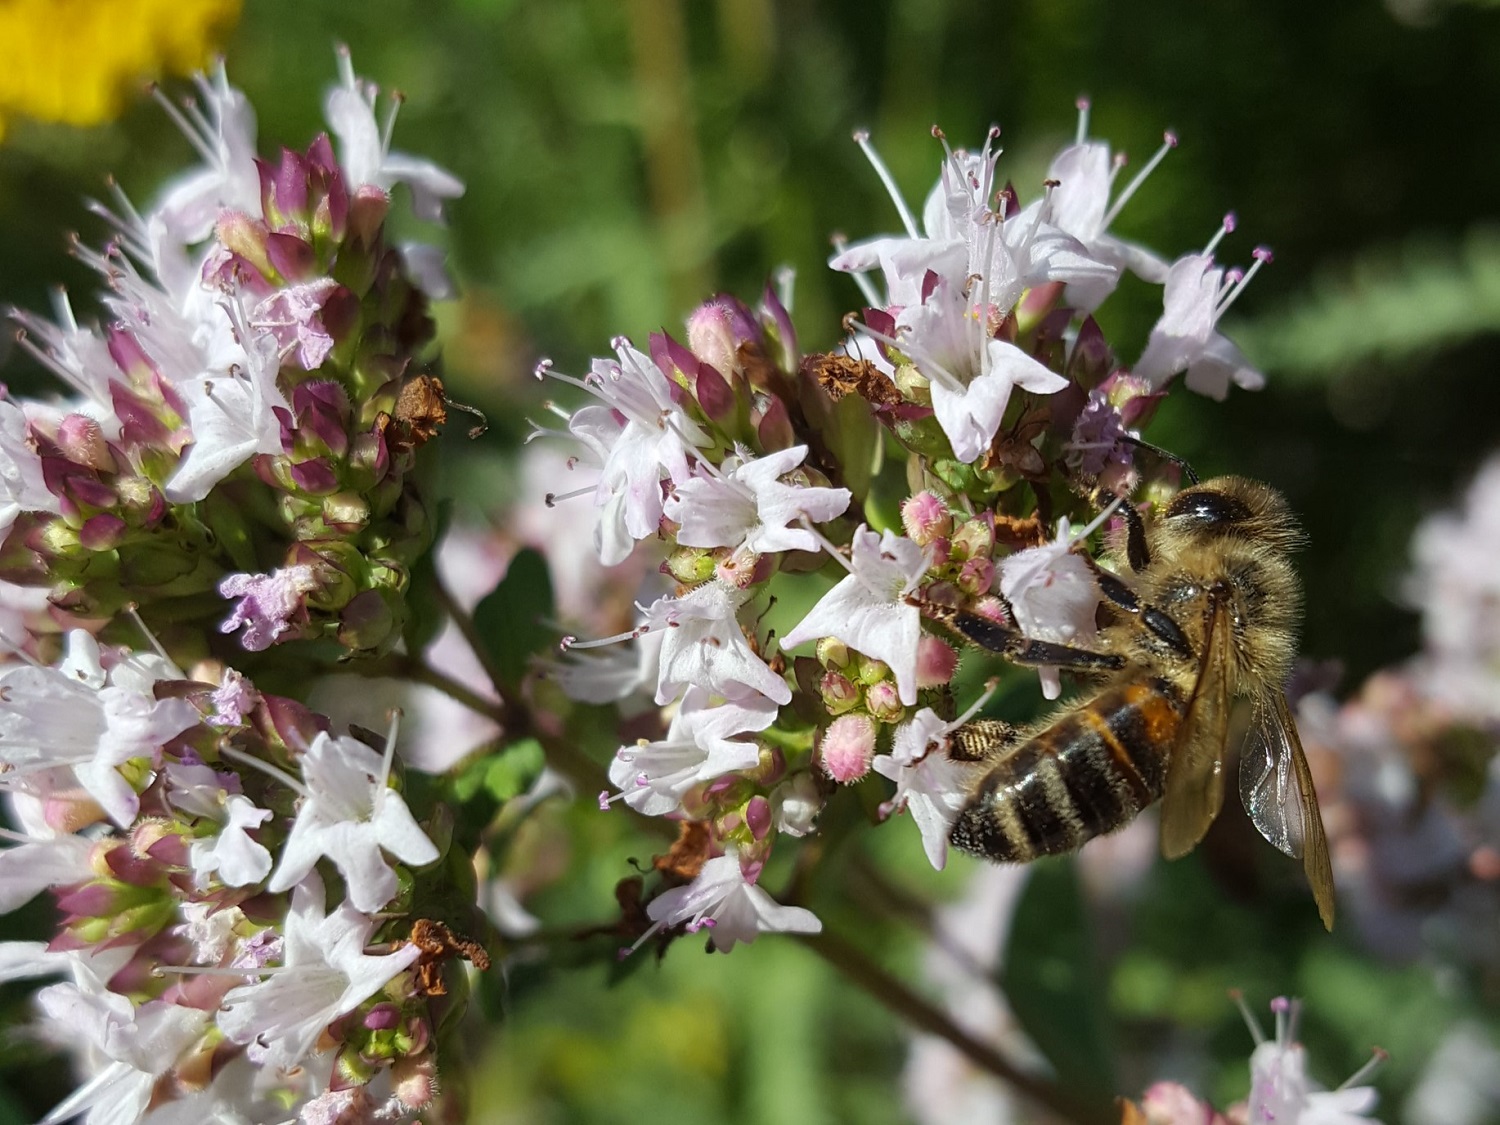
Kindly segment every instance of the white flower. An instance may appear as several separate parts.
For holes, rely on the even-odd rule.
[[[1071,535],[1065,516],[1059,523],[1057,539],[1049,543],[1015,552],[1000,562],[1000,591],[1010,605],[1017,628],[1029,639],[1068,645],[1085,644],[1096,635],[1095,616],[1101,597],[1092,570],[1084,559],[1072,552],[1072,545],[1092,532],[1092,525],[1075,537]],[[1057,668],[1039,668],[1046,699],[1056,699],[1061,693],[1061,683]]]
[[[554,372],[546,361],[538,367],[538,374],[578,386],[600,400],[601,404],[582,407],[569,416],[568,430],[603,467],[595,492],[595,506],[600,509],[595,539],[602,563],[615,566],[629,555],[634,542],[656,534],[663,512],[662,479],[682,484],[689,480],[688,448],[710,445],[709,436],[677,404],[672,383],[653,361],[622,338],[616,338],[617,360],[594,359],[589,377],[580,380]]]
[[[1111,284],[1118,271],[1092,257],[1081,242],[1052,222],[1050,198],[1016,214],[994,207],[999,188],[995,168],[1000,152],[992,146],[997,133],[990,133],[980,154],[951,150],[943,161],[940,177],[926,198],[923,210],[923,234],[919,234],[901,199],[891,192],[907,226],[907,237],[882,237],[842,249],[829,263],[834,269],[858,273],[881,268],[887,284],[886,308],[919,305],[930,285],[929,272],[941,283],[965,285],[972,279],[980,301],[1006,314],[1026,289],[1048,282]],[[864,149],[890,188],[891,180],[867,143]]]
[[[267,979],[229,991],[216,1022],[231,1042],[256,1045],[251,1050],[266,1067],[289,1068],[297,1065],[312,1048],[323,1029],[339,1017],[353,1011],[421,956],[416,946],[409,944],[386,956],[368,956],[364,952],[375,923],[346,902],[325,917],[321,881],[313,876],[296,887],[285,923],[282,963]]]
[[[1349,1085],[1368,1070],[1362,1071],[1336,1090],[1326,1092],[1307,1076],[1305,1049],[1294,1039],[1299,1008],[1297,1002],[1279,998],[1271,1004],[1276,1016],[1276,1038],[1266,1040],[1248,1011],[1241,1009],[1258,1043],[1251,1057],[1251,1088],[1247,1106],[1246,1125],[1378,1125],[1369,1115],[1378,1099],[1373,1087]]]
[[[188,503],[203,499],[216,484],[257,453],[274,454],[283,452],[280,423],[275,409],[288,410],[287,402],[276,382],[279,367],[275,338],[269,333],[255,332],[241,322],[241,332],[247,346],[237,361],[224,366],[202,366],[193,378],[183,379],[177,386],[186,403],[193,440],[163,491],[172,503]]]
[[[897,344],[910,355],[918,371],[929,380],[933,410],[959,461],[974,462],[984,455],[999,428],[1013,391],[1019,388],[1038,394],[1052,394],[1065,388],[1069,382],[1014,345],[993,337],[989,322],[995,308],[980,297],[976,306],[973,291],[963,282],[939,281],[924,303],[904,310],[897,324]]]
[[[129,827],[139,807],[139,797],[117,768],[135,758],[153,758],[164,743],[202,720],[194,705],[183,699],[154,699],[150,690],[159,670],[137,659],[120,663],[106,674],[101,664],[99,646],[89,633],[76,629],[68,635],[68,658],[57,669],[18,665],[0,669],[0,762],[16,771],[15,786],[22,789],[37,772],[66,769],[119,827]]]
[[[927,572],[928,558],[921,546],[886,529],[879,537],[863,524],[853,535],[849,562],[850,574],[827,593],[800,623],[783,637],[783,648],[788,650],[809,641],[832,636],[867,656],[885,662],[893,670],[902,703],[909,706],[917,701],[917,653],[921,633],[919,609],[905,601]]]
[[[807,836],[813,830],[815,820],[825,804],[811,771],[799,771],[775,788],[771,799],[776,831],[795,837]]]
[[[738,942],[753,942],[760,933],[819,933],[822,923],[807,909],[780,905],[746,876],[737,852],[731,848],[725,855],[706,861],[698,877],[691,884],[664,892],[647,905],[647,913],[658,928],[686,924],[690,933],[708,927],[713,947],[726,953]]]
[[[749,595],[715,580],[701,585],[680,598],[661,598],[646,611],[648,627],[662,632],[656,702],[662,706],[674,700],[684,687],[696,686],[713,695],[742,701],[756,692],[779,704],[790,703],[791,691],[783,678],[772,671],[750,646],[736,616]]]
[[[1217,322],[1263,262],[1269,260],[1269,253],[1258,249],[1256,264],[1241,277],[1226,282],[1224,269],[1214,267],[1211,253],[1189,254],[1173,263],[1165,280],[1164,311],[1132,373],[1160,389],[1178,372],[1186,370],[1186,384],[1191,390],[1221,400],[1226,397],[1231,383],[1252,391],[1263,388],[1265,379],[1231,342],[1216,331]]]
[[[432,162],[389,150],[389,138],[394,122],[394,112],[383,126],[375,118],[377,87],[356,77],[348,49],[342,47],[337,51],[340,84],[330,89],[325,100],[325,114],[331,130],[338,139],[341,163],[347,177],[351,194],[362,184],[372,184],[386,190],[401,182],[411,190],[414,213],[423,220],[442,221],[444,200],[463,195],[464,185],[456,177]]]
[[[49,836],[36,836],[16,846],[0,850],[0,913],[8,913],[23,905],[43,890],[56,886],[67,886],[88,881],[96,876],[90,861],[93,848],[93,842],[72,834],[56,833]]]
[[[421,866],[439,858],[438,850],[417,824],[400,795],[388,787],[391,747],[387,747],[385,760],[367,745],[350,737],[335,737],[321,731],[300,761],[306,790],[268,890],[277,894],[305,880],[320,857],[327,855],[344,877],[350,900],[357,909],[371,914],[387,903],[397,890],[398,879],[381,852],[387,852],[408,865]]]
[[[230,795],[224,800],[223,811],[228,817],[217,835],[209,839],[194,839],[190,847],[190,864],[201,886],[206,884],[208,876],[216,872],[223,885],[234,887],[254,885],[262,881],[271,870],[273,860],[268,850],[249,836],[246,830],[258,826],[271,818],[272,812],[256,807],[246,796]]]
[[[819,523],[834,519],[847,509],[852,494],[843,488],[800,487],[783,483],[779,478],[800,466],[808,450],[804,444],[757,458],[727,458],[715,474],[696,475],[676,486],[674,494],[664,502],[665,516],[681,525],[676,540],[686,546],[709,548],[728,547],[751,556],[792,550],[817,551],[820,543],[810,530],[794,525],[800,518]]]
[[[198,1041],[208,1026],[209,1015],[202,1011],[157,1000],[136,1007],[124,996],[108,991],[92,970],[75,957],[75,982],[50,986],[37,993],[37,1002],[49,1023],[48,1032],[75,1049],[84,1045],[109,1061],[98,1067],[89,1079],[45,1117],[41,1125],[55,1125],[83,1114],[86,1125],[135,1125],[147,1111],[157,1080],[174,1066],[188,1048]]]
[[[11,401],[0,398],[0,537],[7,532],[22,511],[45,511],[55,513],[62,511],[58,500],[47,487],[43,474],[41,459],[29,443],[27,419],[21,409]]]
[[[951,723],[945,722],[931,708],[922,708],[910,720],[898,727],[893,737],[893,754],[876,756],[872,764],[875,771],[897,783],[897,791],[890,804],[891,812],[909,811],[921,834],[925,854],[935,869],[942,870],[946,864],[949,831],[968,799],[967,779],[973,772],[973,764],[954,762],[946,755],[947,737],[972,717],[973,709]]]
[[[1113,158],[1108,143],[1084,140],[1081,128],[1078,142],[1063,149],[1048,168],[1047,180],[1055,185],[1045,201],[1032,206],[1046,206],[1048,218],[1057,228],[1081,242],[1089,257],[1107,269],[1107,273],[1070,283],[1063,299],[1072,307],[1092,312],[1114,289],[1122,269],[1127,268],[1148,281],[1159,283],[1166,278],[1168,265],[1151,251],[1107,234],[1110,224],[1157,164],[1176,143],[1175,135],[1167,134],[1165,143],[1111,204],[1110,197],[1117,174],[1124,163]]]
[[[261,184],[256,165],[256,121],[253,109],[243,92],[229,84],[221,61],[210,76],[195,76],[202,105],[189,106],[185,115],[165,101],[171,116],[204,159],[204,166],[169,182],[145,220],[154,244],[174,243],[178,248],[207,240],[222,209],[261,215]]]
[[[609,770],[610,781],[621,790],[621,799],[644,815],[661,816],[680,810],[682,796],[694,785],[726,774],[755,767],[761,754],[757,743],[736,740],[737,735],[764,730],[776,719],[778,705],[756,693],[741,703],[727,701],[714,705],[702,689],[690,687],[663,740],[619,747]]]
[[[629,647],[583,651],[569,650],[563,658],[545,664],[547,678],[555,682],[568,698],[581,702],[601,704],[627,700],[638,693],[648,694],[654,691],[659,680],[659,656],[666,629],[641,634]]]

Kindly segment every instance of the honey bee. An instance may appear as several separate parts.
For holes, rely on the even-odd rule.
[[[990,719],[971,722],[950,739],[949,757],[985,764],[950,832],[950,842],[964,851],[997,861],[1019,862],[1074,851],[1095,836],[1119,829],[1156,800],[1161,799],[1161,848],[1168,859],[1185,855],[1197,845],[1221,809],[1232,702],[1246,696],[1252,705],[1251,730],[1241,757],[1239,792],[1257,831],[1287,855],[1300,857],[1323,922],[1331,930],[1335,904],[1328,849],[1309,769],[1283,689],[1295,655],[1302,605],[1301,586],[1289,556],[1304,540],[1284,497],[1264,484],[1233,476],[1196,483],[1178,493],[1148,525],[1129,503],[1120,506],[1128,580],[1096,564],[1093,568],[1107,613],[1093,649],[1029,640],[1011,628],[963,611],[924,604],[924,612],[982,646],[1023,665],[1055,665],[1090,674],[1101,681],[1097,692],[1065,706],[1038,726],[1020,732]]]

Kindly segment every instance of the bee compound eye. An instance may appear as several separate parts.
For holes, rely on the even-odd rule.
[[[1167,507],[1165,514],[1168,519],[1180,519],[1207,526],[1224,526],[1245,521],[1251,518],[1252,513],[1245,503],[1237,498],[1221,492],[1203,488],[1186,490],[1174,497]]]

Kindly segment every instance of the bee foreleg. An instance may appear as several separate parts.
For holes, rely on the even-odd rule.
[[[1138,573],[1150,565],[1151,559],[1143,520],[1138,509],[1126,498],[1118,504],[1114,512],[1126,522],[1126,558],[1131,569]],[[1085,498],[1099,513],[1121,498],[1106,488],[1097,486],[1084,492]]]
[[[1028,666],[1047,666],[1083,670],[1114,670],[1124,666],[1124,659],[1116,654],[1098,652],[1057,643],[1030,639],[1015,629],[970,612],[926,603],[922,607],[928,616],[943,623],[973,642],[1018,664]]]

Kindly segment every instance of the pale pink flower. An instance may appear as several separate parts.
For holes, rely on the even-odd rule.
[[[1177,373],[1186,370],[1185,384],[1192,390],[1222,401],[1231,383],[1252,391],[1264,387],[1264,376],[1253,368],[1235,345],[1217,331],[1218,320],[1244,288],[1257,268],[1271,257],[1268,251],[1257,249],[1255,267],[1228,282],[1223,268],[1214,267],[1211,253],[1187,254],[1170,267],[1165,282],[1163,314],[1152,331],[1145,350],[1132,370],[1134,375],[1148,380],[1159,390]]]
[[[908,706],[916,703],[918,646],[921,634],[920,611],[906,600],[921,582],[929,562],[923,547],[888,530],[878,535],[863,524],[855,532],[850,546],[849,575],[828,592],[781,642],[787,651],[805,642],[828,637],[838,638],[851,648],[889,665],[898,686],[901,703]]]
[[[429,221],[442,221],[444,201],[463,195],[464,183],[434,163],[405,153],[389,151],[390,134],[394,125],[394,110],[383,125],[374,116],[378,87],[355,76],[348,48],[340,46],[337,53],[340,82],[326,94],[324,109],[330,128],[339,142],[340,161],[352,191],[360,185],[371,184],[387,190],[400,183],[406,184],[412,193],[413,210],[417,217]]]
[[[369,956],[364,951],[376,923],[346,902],[325,916],[324,891],[321,881],[313,877],[296,886],[285,922],[281,966],[264,980],[233,989],[224,998],[217,1025],[232,1042],[251,1045],[252,1058],[273,1069],[295,1067],[310,1052],[322,1031],[337,1018],[353,1011],[421,956],[417,946],[407,943],[389,955]]]
[[[741,700],[756,692],[779,704],[790,703],[791,691],[783,678],[775,674],[750,646],[736,615],[749,595],[715,580],[701,585],[680,598],[661,598],[646,611],[648,629],[662,631],[656,702],[662,706],[674,700],[685,687],[696,686],[714,695]]]
[[[269,647],[292,628],[296,618],[306,614],[305,595],[318,587],[314,569],[305,563],[275,570],[268,574],[232,574],[221,581],[218,590],[223,597],[241,599],[229,618],[220,625],[220,632],[231,633],[243,625],[242,646],[249,651],[260,651]]]
[[[249,886],[260,883],[271,872],[272,858],[267,849],[248,835],[247,830],[257,827],[271,818],[272,812],[257,807],[243,795],[227,795],[223,805],[224,822],[216,836],[192,840],[189,850],[190,864],[201,886],[206,885],[210,875],[216,874],[223,885],[231,887]]]
[[[759,693],[749,695],[744,702],[724,701],[713,703],[703,688],[689,688],[664,738],[619,747],[609,769],[609,779],[620,791],[619,797],[636,810],[652,817],[680,811],[682,796],[695,785],[732,772],[749,769],[759,763],[760,747],[756,742],[739,740],[738,736],[763,730],[774,722],[779,706]]]
[[[343,875],[349,897],[356,909],[370,914],[380,909],[397,891],[398,879],[383,853],[415,867],[432,863],[440,853],[413,818],[402,797],[388,785],[393,746],[388,744],[384,758],[357,739],[320,733],[300,759],[306,789],[268,890],[274,893],[289,890],[307,877],[319,859],[326,855]]]
[[[845,512],[852,494],[844,488],[807,487],[787,484],[779,479],[802,464],[808,450],[804,444],[756,458],[745,456],[729,458],[711,474],[700,467],[700,473],[677,485],[664,504],[664,515],[680,525],[676,541],[687,546],[707,548],[725,547],[750,555],[792,551],[818,551],[818,539],[798,521],[828,522]]]
[[[140,798],[117,767],[135,758],[154,759],[163,744],[202,720],[196,708],[184,699],[155,699],[150,690],[161,669],[134,658],[105,671],[97,642],[84,630],[69,633],[67,659],[56,669],[19,665],[0,669],[0,690],[9,702],[0,711],[0,762],[15,772],[9,782],[18,789],[41,783],[51,771],[68,771],[118,826],[127,828],[136,817]]]
[[[779,905],[751,879],[747,877],[737,851],[731,848],[725,855],[707,861],[696,879],[689,885],[665,891],[648,904],[647,913],[658,928],[686,924],[689,933],[708,928],[713,948],[727,952],[738,942],[751,943],[762,933],[819,933],[822,923],[807,909]]]
[[[974,763],[954,762],[946,753],[948,736],[972,717],[972,709],[954,722],[946,722],[930,709],[923,707],[909,720],[896,729],[892,754],[875,756],[872,766],[876,772],[896,782],[897,791],[889,803],[889,812],[909,811],[920,832],[925,854],[935,869],[942,870],[946,864],[949,831],[969,798],[967,783],[974,771]]]
[[[1102,597],[1089,564],[1072,550],[1074,544],[1092,532],[1093,524],[1075,536],[1071,534],[1066,517],[1059,522],[1057,537],[1053,542],[1015,552],[1000,563],[1000,591],[1010,605],[1017,628],[1030,639],[1084,647],[1096,635],[1095,614]],[[1039,669],[1046,699],[1055,699],[1061,694],[1061,680],[1056,668]]]

